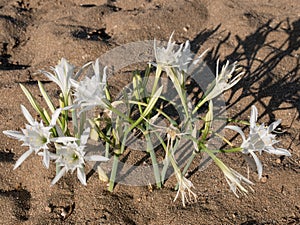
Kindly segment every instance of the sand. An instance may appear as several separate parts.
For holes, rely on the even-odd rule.
[[[297,1],[253,0],[232,1],[220,0],[211,1],[203,0],[126,0],[97,0],[61,0],[57,1],[45,0],[1,0],[0,5],[0,122],[0,224],[177,224],[300,224],[300,116],[300,73],[300,7]],[[57,96],[58,88],[37,71],[42,69],[47,70],[65,56],[73,65],[80,66],[123,44],[154,39],[166,41],[174,30],[174,41],[182,43],[190,39],[192,50],[196,55],[209,48],[204,60],[214,69],[217,59],[235,61],[244,66],[245,76],[232,90],[225,93],[228,113],[233,119],[249,120],[251,105],[256,105],[259,111],[259,121],[268,124],[280,118],[282,119],[281,132],[278,137],[281,141],[279,145],[292,153],[292,157],[280,157],[267,154],[259,156],[264,165],[263,179],[259,181],[255,170],[250,169],[249,178],[255,182],[254,191],[237,199],[231,192],[220,170],[213,164],[202,171],[194,171],[190,178],[195,187],[194,191],[198,196],[198,201],[183,207],[180,201],[172,202],[177,192],[173,190],[175,180],[171,178],[161,190],[148,186],[139,187],[117,184],[113,193],[108,192],[106,184],[99,180],[97,174],[90,170],[87,187],[81,185],[75,174],[66,176],[51,188],[50,183],[55,175],[54,165],[47,171],[43,166],[39,157],[30,156],[17,170],[13,170],[14,163],[26,150],[18,141],[8,138],[2,134],[3,130],[18,130],[24,126],[25,121],[20,109],[20,103],[29,108],[29,103],[19,87],[20,83],[29,88],[38,99],[42,100],[38,90],[37,80],[42,80],[51,97]],[[226,163],[247,174],[247,165],[240,155],[219,155]],[[128,82],[128,76],[120,80],[110,81],[110,87],[120,87]]]

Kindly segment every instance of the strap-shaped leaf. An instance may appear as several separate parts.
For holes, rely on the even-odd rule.
[[[51,118],[47,111],[45,111],[47,110],[43,108],[43,113],[47,121],[44,122],[48,125],[47,126],[50,124]]]
[[[139,99],[140,94],[139,93],[140,89],[139,91],[139,81],[138,77],[141,76],[137,73],[135,73],[133,77],[133,94],[137,100],[138,99]]]
[[[108,137],[104,134],[95,121],[91,119],[88,119],[89,125],[90,123],[91,129],[90,136],[92,140],[99,141],[99,137],[107,143],[110,143],[111,145],[111,142]]]
[[[134,124],[129,128],[130,130],[137,126],[151,111],[154,107],[161,94],[163,87],[162,85],[161,87],[157,89],[157,90],[151,98],[147,106],[138,120],[136,120]]]
[[[209,105],[209,109],[205,117],[205,129],[204,127],[202,139],[204,142],[210,130],[212,124],[213,118],[213,103],[210,99]]]
[[[157,90],[151,98],[146,108],[143,113],[143,117],[146,117],[151,111],[153,109],[161,94],[163,89],[163,86],[161,86],[161,87],[157,89]]]
[[[43,84],[39,81],[38,80],[38,85],[41,93],[49,108],[52,114],[53,112],[54,114],[55,108],[52,102],[49,97],[49,96],[45,90]]]
[[[27,88],[21,84],[20,85],[20,86],[25,95],[34,109],[41,117],[46,123],[47,121],[47,120],[41,108],[30,92],[29,92]]]

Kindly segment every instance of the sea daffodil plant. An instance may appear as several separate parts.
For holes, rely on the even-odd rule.
[[[132,86],[126,89],[120,97],[112,96],[108,85],[107,66],[102,66],[99,58],[94,62],[87,63],[78,70],[64,58],[52,69],[55,74],[45,71],[41,71],[49,80],[55,82],[60,89],[61,93],[58,101],[51,99],[42,82],[38,82],[38,86],[48,108],[42,108],[36,99],[26,87],[21,85],[22,89],[33,108],[42,120],[38,122],[22,104],[21,109],[28,123],[22,131],[4,131],[5,135],[22,141],[24,146],[29,148],[16,162],[14,169],[18,167],[33,153],[43,157],[43,163],[47,169],[52,160],[56,166],[56,174],[50,185],[56,184],[69,171],[77,171],[77,177],[83,185],[87,184],[85,172],[88,162],[96,162],[101,163],[98,167],[99,177],[109,182],[108,188],[112,192],[116,183],[120,159],[126,150],[130,151],[129,139],[139,136],[147,143],[141,149],[149,156],[154,177],[157,188],[162,188],[168,178],[166,175],[170,168],[175,173],[177,193],[174,200],[181,196],[183,207],[190,201],[196,200],[197,189],[186,175],[186,173],[197,155],[204,153],[221,169],[231,190],[238,196],[238,192],[247,193],[247,189],[242,185],[250,186],[254,183],[221,161],[217,153],[221,152],[228,154],[235,152],[252,156],[256,164],[259,179],[262,175],[262,165],[255,152],[261,153],[265,152],[278,155],[290,156],[290,152],[285,149],[273,147],[278,142],[272,133],[279,124],[280,119],[267,127],[263,124],[257,126],[257,107],[252,106],[250,121],[250,132],[247,138],[241,128],[237,126],[228,125],[224,128],[238,132],[241,136],[243,141],[239,147],[235,147],[231,144],[229,149],[213,149],[207,144],[214,134],[221,136],[213,127],[213,121],[219,119],[214,113],[214,100],[225,91],[237,84],[242,77],[243,73],[235,62],[231,64],[227,61],[220,72],[218,60],[215,79],[207,88],[200,99],[192,105],[187,92],[187,81],[190,77],[189,66],[194,65],[201,61],[203,54],[198,57],[194,57],[190,49],[189,40],[178,47],[172,40],[172,33],[166,48],[159,46],[154,40],[154,51],[155,61],[150,62],[142,73],[138,71],[134,72]],[[171,82],[177,100],[169,99],[164,96],[164,87],[163,78]],[[100,150],[95,154],[89,154],[89,141],[99,143],[106,148]],[[109,171],[102,170],[101,164],[107,162],[111,157],[112,165]],[[168,105],[178,110],[181,117],[175,116],[166,109]],[[162,165],[159,164],[157,148],[161,149],[163,153]],[[87,67],[92,67],[92,73],[80,79]],[[200,108],[204,115],[196,115]],[[164,121],[165,126],[161,126],[157,121]],[[222,137],[226,143],[230,143],[226,138]],[[190,152],[184,150],[187,145]]]

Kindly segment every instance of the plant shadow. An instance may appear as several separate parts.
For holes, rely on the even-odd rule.
[[[27,65],[24,65],[11,63],[10,60],[11,56],[12,55],[8,54],[8,48],[7,50],[8,44],[9,43],[2,43],[2,49],[0,53],[0,70],[22,70],[27,68],[31,66]]]
[[[296,134],[290,133],[288,129],[292,127],[293,123],[300,118],[300,77],[299,73],[300,65],[300,54],[299,50],[300,44],[300,19],[291,22],[288,18],[285,20],[275,24],[271,19],[265,23],[260,25],[254,32],[244,37],[236,36],[237,46],[228,54],[223,57],[231,62],[237,61],[243,68],[245,72],[244,76],[241,81],[232,88],[229,96],[226,102],[227,106],[224,110],[233,109],[239,104],[243,105],[236,111],[230,110],[237,113],[229,116],[233,119],[239,119],[244,116],[253,105],[260,106],[258,119],[268,115],[267,124],[277,120],[275,112],[281,111],[281,116],[285,115],[285,120],[289,119],[288,126],[285,125],[282,130],[286,130],[283,135],[290,135],[293,143],[300,134],[296,129]],[[211,29],[206,29],[200,32],[191,42],[191,48],[194,53],[198,53],[199,46],[204,44],[208,39],[213,38],[214,35],[223,36],[223,39],[218,42],[216,46],[206,53],[204,61],[212,70],[215,73],[216,62],[219,60],[223,47],[226,47],[228,41],[232,36],[230,32],[224,35],[224,31],[221,30],[221,25]],[[273,35],[278,33],[284,37],[284,39],[274,40]],[[193,171],[189,172],[189,177],[200,169],[197,166]],[[282,28],[282,23],[286,24],[286,28]],[[287,61],[289,66],[284,67]],[[290,143],[288,149],[292,148]],[[236,134],[231,140],[237,137]],[[238,97],[236,93],[241,93]],[[220,62],[221,65],[226,62]]]
[[[237,104],[246,98],[252,100],[237,114],[232,117],[234,119],[243,114],[252,106],[259,103],[264,108],[264,112],[260,112],[260,118],[268,114],[270,122],[276,120],[274,111],[285,111],[295,109],[297,110],[299,120],[300,108],[300,78],[299,74],[300,64],[300,55],[298,52],[300,45],[300,19],[291,22],[288,18],[276,24],[271,19],[257,28],[256,31],[243,38],[237,35],[235,37],[238,44],[231,53],[224,57],[231,62],[236,61],[243,66],[245,73],[244,77],[238,84],[234,86],[228,99],[229,104],[227,109]],[[216,47],[209,51],[204,60],[213,68],[215,64],[220,56],[220,49],[232,35],[228,33],[226,37],[218,43]],[[274,33],[281,33],[286,38],[282,41],[269,41]],[[287,61],[294,66],[291,68],[285,68],[283,64]],[[220,26],[211,30],[210,33],[216,33]],[[237,92],[242,94],[236,98],[233,97]],[[284,22],[287,28],[281,28]],[[204,35],[203,40],[209,39]],[[266,54],[260,54],[263,50]],[[198,36],[196,39],[202,40]],[[195,46],[197,44],[192,42]]]

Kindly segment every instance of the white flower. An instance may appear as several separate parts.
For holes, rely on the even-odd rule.
[[[89,137],[90,133],[90,128],[87,128],[81,136],[80,141],[80,145],[73,141],[65,143],[57,148],[56,154],[51,154],[51,158],[56,160],[57,165],[61,168],[51,183],[51,186],[55,184],[63,175],[69,171],[73,172],[77,169],[77,176],[80,181],[83,185],[86,185],[86,176],[84,170],[85,165],[85,161],[106,161],[109,159],[102,156],[96,155],[86,156],[86,149],[85,151],[87,141]]]
[[[73,65],[69,64],[67,60],[64,58],[62,58],[59,63],[59,64],[55,66],[56,67],[51,69],[54,71],[54,74],[52,74],[46,71],[41,71],[47,78],[56,83],[60,88],[65,98],[66,99],[69,93],[71,86],[70,80],[74,72],[75,67]]]
[[[183,176],[181,173],[177,172],[175,172],[178,183],[178,190],[176,195],[174,199],[175,202],[178,197],[180,193],[181,195],[181,196],[183,207],[187,206],[185,204],[186,200],[188,202],[192,201],[192,198],[197,199],[197,196],[191,189],[193,186],[192,182]],[[188,192],[188,196],[187,194]]]
[[[231,168],[225,167],[222,170],[225,176],[225,178],[230,187],[231,191],[237,196],[235,197],[239,197],[237,193],[237,191],[247,193],[248,191],[242,186],[242,182],[246,183],[248,185],[253,185],[253,183],[249,180],[240,174],[236,171]]]
[[[215,80],[213,84],[214,85],[209,92],[205,97],[205,101],[208,101],[216,97],[225,91],[229,89],[235,85],[237,83],[238,83],[244,73],[242,72],[238,73],[233,79],[231,79],[233,75],[234,72],[237,71],[236,66],[237,66],[237,62],[233,62],[235,63],[229,65],[229,61],[223,66],[221,71],[219,74],[219,59],[217,62],[216,72],[216,76]]]
[[[79,82],[72,79],[71,82],[72,84],[75,88],[75,98],[74,102],[76,107],[83,107],[82,111],[85,111],[93,108],[94,107],[99,106],[103,108],[107,108],[108,102],[106,98],[105,90],[106,88],[106,71],[107,67],[104,68],[102,74],[100,74],[100,69],[99,62],[98,58],[94,64],[93,62],[93,66],[94,74],[91,78],[87,77],[86,77],[81,81]]]
[[[40,123],[34,120],[26,108],[21,104],[21,109],[25,117],[29,124],[26,124],[26,129],[22,129],[22,132],[16,131],[6,130],[8,131],[3,131],[4,134],[12,138],[14,138],[24,142],[21,146],[29,146],[29,150],[24,153],[17,161],[14,167],[15,170],[26,158],[28,158],[31,153],[35,152],[37,154],[42,148],[44,151],[43,158],[43,162],[46,168],[50,167],[49,166],[49,162],[50,158],[49,157],[48,144],[52,141],[61,141],[62,139],[51,138],[51,130],[55,124],[61,111],[61,109],[56,110],[52,116],[51,122],[50,122],[49,126],[45,127],[41,121]]]
[[[175,42],[172,42],[172,37],[174,33],[175,32],[173,32],[170,37],[166,48],[162,47],[158,47],[156,46],[156,42],[154,39],[154,51],[156,60],[156,64],[159,65],[165,70],[169,68],[177,68],[180,72],[183,71],[187,73],[188,66],[192,59],[193,54],[190,50],[190,45],[188,40],[184,45],[182,44],[178,47]]]
[[[166,48],[162,47],[158,47],[154,39],[154,51],[156,63],[151,63],[157,67],[157,71],[161,72],[161,70],[165,71],[173,83],[176,90],[179,94],[182,92],[182,88],[185,84],[186,79],[191,71],[191,68],[194,68],[198,63],[202,57],[206,52],[206,51],[195,59],[193,54],[190,49],[190,44],[188,40],[185,43],[178,46],[175,42],[172,42],[173,32],[170,37]],[[191,67],[189,66],[194,65]]]
[[[258,114],[257,109],[254,105],[251,109],[250,124],[250,133],[248,138],[246,139],[245,135],[240,127],[234,126],[226,126],[226,128],[232,129],[240,134],[243,140],[241,148],[243,148],[242,153],[246,154],[250,153],[254,160],[256,164],[258,172],[259,180],[262,175],[262,165],[256,154],[253,152],[258,151],[261,155],[263,151],[273,154],[279,155],[292,156],[288,150],[281,148],[276,148],[272,146],[280,141],[275,140],[275,135],[271,133],[276,127],[280,124],[281,120],[278,120],[272,123],[270,126],[266,127],[262,124],[258,126],[256,123]]]
[[[244,182],[245,184],[249,185],[253,185],[253,183],[249,180],[240,174],[236,171],[231,168],[227,167],[219,158],[217,158],[215,154],[208,152],[207,152],[214,161],[219,168],[221,169],[225,176],[225,178],[230,187],[231,191],[237,196],[235,197],[239,197],[237,192],[246,193],[248,193],[247,189],[243,187],[242,183]]]

